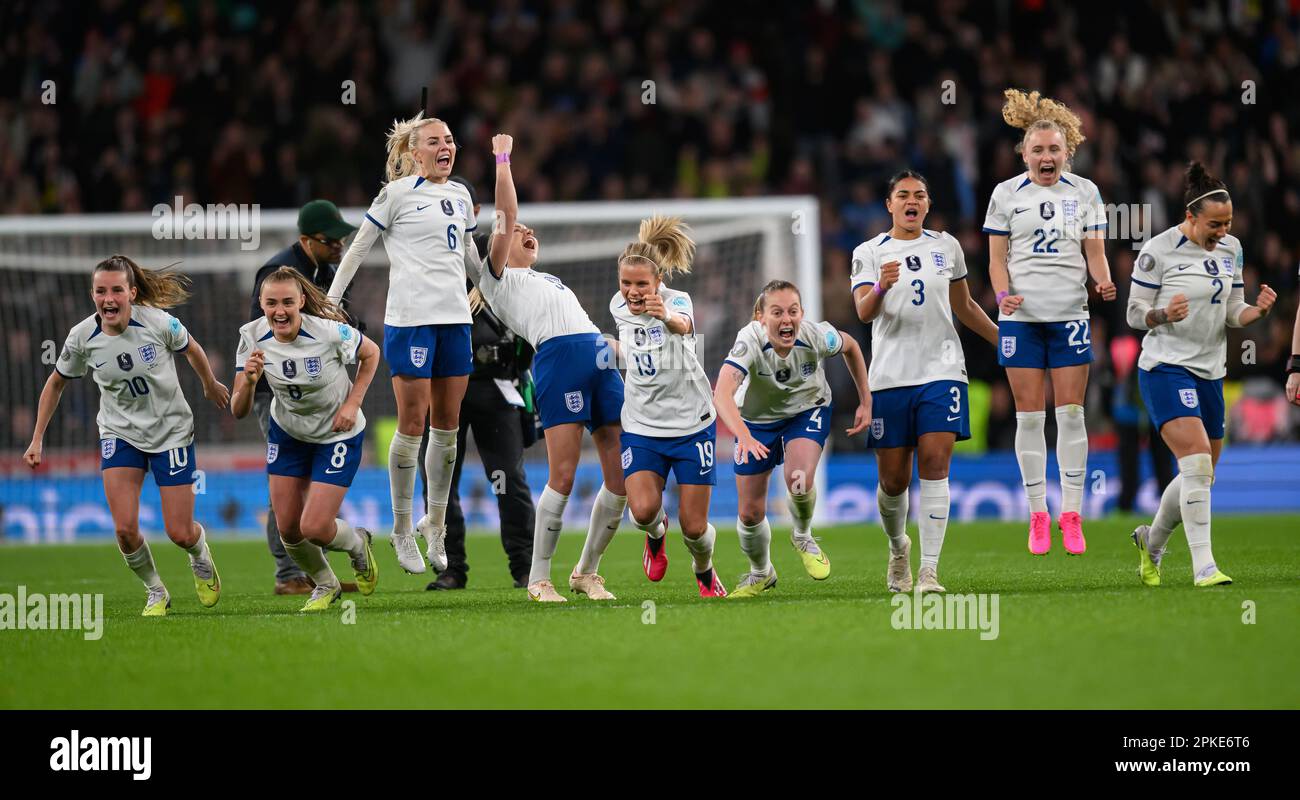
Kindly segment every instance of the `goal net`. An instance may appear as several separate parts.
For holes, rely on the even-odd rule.
[[[220,380],[230,385],[238,327],[247,321],[254,274],[268,258],[297,240],[296,210],[259,211],[243,233],[217,219],[209,206],[206,220],[161,236],[156,215],[130,214],[0,218],[0,268],[7,290],[0,294],[0,323],[5,331],[3,412],[0,416],[0,500],[8,536],[48,526],[50,515],[82,503],[104,504],[98,477],[97,393],[89,381],[69,387],[45,437],[45,468],[34,478],[20,462],[34,424],[38,396],[70,328],[91,313],[90,269],[105,257],[119,252],[152,269],[174,263],[193,280],[193,299],[173,311],[205,349]],[[698,314],[701,362],[713,378],[763,283],[774,278],[794,279],[801,288],[808,317],[820,318],[821,279],[817,200],[810,197],[769,197],[748,199],[533,204],[522,206],[519,219],[536,230],[543,247],[540,268],[557,275],[575,292],[598,327],[612,333],[607,303],[617,288],[615,260],[626,244],[635,238],[640,220],[655,213],[683,216],[698,245],[694,272],[674,280],[673,287],[691,293]],[[177,370],[194,415],[201,466],[212,471],[256,470],[262,462],[262,444],[256,424],[237,421],[205,401],[197,377],[182,363]],[[388,260],[383,246],[374,247],[352,283],[351,308],[368,327],[368,335],[382,343],[383,308],[388,287]],[[364,411],[375,422],[395,414],[391,384],[380,375],[366,397]],[[345,219],[360,224],[365,208],[343,209]],[[730,458],[730,442],[720,436],[718,459]],[[376,438],[368,437],[368,463],[375,464]],[[528,450],[529,461],[545,460],[542,447]],[[478,218],[489,226],[493,210],[485,204]],[[66,530],[70,524],[60,516],[55,527]]]

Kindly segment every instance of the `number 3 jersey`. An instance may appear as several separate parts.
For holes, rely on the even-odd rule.
[[[1148,331],[1143,339],[1139,367],[1148,371],[1161,364],[1180,366],[1209,381],[1225,377],[1227,351],[1226,322],[1230,296],[1235,292],[1239,298],[1244,292],[1243,251],[1239,240],[1228,234],[1209,252],[1186,238],[1176,226],[1150,239],[1141,249],[1132,274],[1135,293],[1139,287],[1156,291],[1152,308],[1165,308],[1177,294],[1186,295],[1189,305],[1189,315],[1181,321],[1160,325]]]
[[[255,349],[266,354],[262,379],[267,381],[274,394],[269,414],[283,430],[295,439],[307,443],[326,444],[350,439],[363,431],[366,424],[364,414],[358,409],[354,427],[348,431],[332,431],[334,417],[350,394],[353,385],[345,366],[356,362],[362,335],[350,325],[302,313],[299,334],[292,342],[281,342],[274,337],[269,321],[264,317],[241,326],[236,359],[236,371],[242,373],[245,363]]]
[[[951,282],[967,279],[967,270],[961,245],[949,234],[924,230],[917,239],[901,240],[884,233],[856,247],[852,257],[851,292],[863,286],[874,286],[879,280],[882,264],[899,261],[899,280],[884,294],[881,312],[872,323],[872,350],[868,379],[872,391],[920,385],[942,380],[967,381],[963,351],[953,322],[949,291]]]
[[[156,453],[188,446],[194,439],[193,415],[180,388],[172,353],[184,352],[189,347],[189,334],[181,322],[164,310],[136,305],[131,307],[131,319],[125,331],[116,337],[102,330],[98,314],[92,315],[75,326],[68,335],[56,365],[57,371],[66,378],[81,378],[90,369],[101,394],[97,423],[101,439],[120,438],[143,452]]]
[[[669,332],[666,322],[645,314],[631,314],[621,293],[616,293],[610,303],[610,311],[617,324],[621,352],[626,370],[625,397],[621,415],[623,429],[629,433],[654,437],[679,437],[694,434],[711,424],[715,417],[710,382],[698,359],[695,334],[680,335]],[[693,305],[688,294],[665,286],[658,290],[666,309],[674,314],[690,318],[694,329]]]
[[[824,322],[816,323],[804,320],[800,325],[794,346],[786,356],[780,356],[770,342],[762,322],[752,321],[741,329],[724,362],[742,371],[746,376],[735,397],[743,419],[749,422],[761,423],[781,421],[818,406],[828,406],[833,398],[823,370],[823,361],[841,353],[844,339],[832,323]]]

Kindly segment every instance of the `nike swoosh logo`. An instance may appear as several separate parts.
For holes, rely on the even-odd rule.
[[[1190,504],[1194,504],[1206,502],[1203,500],[1198,501],[1194,500],[1188,500],[1187,503]]]
[[[343,471],[342,469],[333,469],[327,468],[325,471],[326,474],[335,474],[339,473]]]
[[[1177,266],[1178,271],[1182,271],[1191,266],[1193,266],[1189,264],[1181,264]]]
[[[947,417],[947,421],[955,421],[960,419],[960,415],[956,416],[951,416]]]
[[[1026,488],[1028,488],[1039,485],[1041,485],[1046,482],[1045,481],[1041,481],[1031,484],[1025,484]]]
[[[934,520],[943,520],[947,518],[946,516],[942,517],[939,517],[932,514],[930,514],[929,517]]]
[[[172,476],[179,474],[181,472],[185,471],[186,467],[182,467],[182,468],[174,470],[169,470],[169,475]]]
[[[757,372],[755,373],[759,376],[766,377],[770,377],[774,374],[770,373],[767,373]]]
[[[400,469],[414,469],[415,465],[406,466],[398,465],[399,470]]]
[[[1065,476],[1070,478],[1079,477],[1085,474],[1081,471],[1075,473],[1065,472]]]
[[[1085,348],[1077,349],[1075,350],[1076,354],[1082,354],[1088,351],[1089,347],[1083,347]]]
[[[699,474],[704,475],[709,474],[712,470],[712,468],[710,468],[706,470],[701,470]]]
[[[106,364],[108,362],[101,362],[95,364],[95,368],[100,368]]]
[[[1030,209],[1026,208],[1019,208],[1013,210],[1013,215],[1021,213]]]
[[[425,205],[423,206],[418,206],[416,210],[421,211],[431,206],[429,205]]]

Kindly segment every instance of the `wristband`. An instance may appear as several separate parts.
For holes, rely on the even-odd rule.
[[[501,153],[496,155],[496,164],[510,164],[510,153]]]
[[[1003,300],[1009,295],[1009,291],[1002,291],[997,293],[996,298],[996,303],[999,307]]]
[[[882,288],[882,283],[876,283],[873,287],[873,291],[878,295],[883,295],[889,290]]]
[[[1300,354],[1292,354],[1289,360],[1286,372],[1287,375],[1298,373],[1300,373]]]

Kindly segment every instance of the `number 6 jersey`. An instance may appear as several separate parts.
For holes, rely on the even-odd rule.
[[[626,366],[625,398],[622,410],[622,427],[629,433],[653,437],[679,437],[694,434],[711,424],[715,416],[709,379],[697,359],[695,334],[680,335],[670,332],[665,322],[645,314],[631,314],[621,293],[616,293],[610,303],[610,311],[617,324],[621,354]],[[668,311],[691,319],[694,330],[693,306],[688,294],[662,286],[658,293]]]

